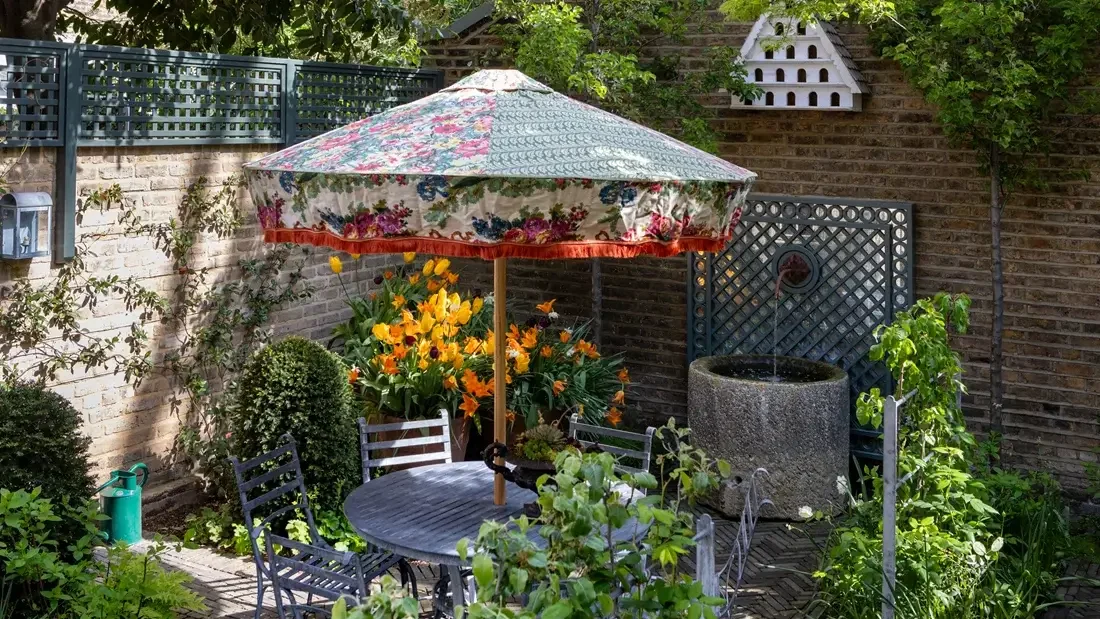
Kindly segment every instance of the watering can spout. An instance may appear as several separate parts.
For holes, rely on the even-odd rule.
[[[117,470],[112,472],[110,477],[97,491],[100,495],[103,512],[109,518],[105,525],[107,537],[110,542],[120,541],[131,544],[141,540],[142,532],[142,489],[149,477],[148,467],[143,463],[137,463],[128,470]]]

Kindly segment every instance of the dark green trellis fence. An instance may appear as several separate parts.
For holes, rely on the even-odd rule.
[[[72,258],[75,233],[76,149],[81,146],[124,146],[232,144],[293,144],[356,120],[433,93],[443,86],[442,72],[291,60],[5,39],[0,39],[0,147],[38,146],[59,148],[55,194],[55,260]]]
[[[689,288],[689,358],[726,354],[772,354],[788,355],[835,363],[849,372],[853,406],[857,394],[875,386],[890,389],[890,377],[884,365],[867,360],[874,327],[888,322],[913,303],[913,260],[912,207],[909,203],[816,197],[799,197],[750,194],[733,242],[722,253],[693,255]],[[853,421],[852,451],[858,456],[880,458],[881,440],[878,433],[860,427]],[[774,293],[779,269],[800,262],[804,265],[792,282],[782,284],[778,304]]]

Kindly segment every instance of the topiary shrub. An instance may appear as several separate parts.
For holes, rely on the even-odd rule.
[[[339,358],[321,345],[301,337],[290,337],[259,350],[245,366],[238,384],[237,404],[230,417],[232,451],[241,459],[251,458],[279,447],[283,433],[290,433],[296,440],[307,487],[315,499],[315,509],[339,510],[346,495],[359,484],[360,470],[357,429],[347,369]]]
[[[91,440],[81,432],[82,417],[64,397],[36,385],[19,383],[12,386],[0,387],[0,486],[6,489],[30,491],[39,486],[42,496],[63,511],[65,504],[80,508],[94,495],[95,486],[90,473],[88,450]],[[85,534],[83,528],[64,519],[55,524],[53,533],[62,550]]]

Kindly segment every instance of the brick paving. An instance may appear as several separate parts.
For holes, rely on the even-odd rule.
[[[820,548],[829,532],[821,525],[807,531],[792,530],[785,523],[761,522],[757,528],[733,619],[791,619],[805,617],[816,590],[811,574],[819,566]],[[167,567],[188,572],[194,578],[190,587],[204,597],[208,610],[203,612],[185,612],[179,619],[252,619],[255,607],[255,572],[251,559],[224,555],[206,548],[171,550],[161,558]],[[1089,604],[1056,608],[1047,612],[1043,619],[1094,619],[1099,616],[1100,588],[1069,582],[1058,590],[1058,598],[1074,603]],[[1066,576],[1100,579],[1100,564],[1074,560],[1067,564]],[[426,565],[419,570],[418,581],[422,607],[428,616],[429,592],[437,577]],[[718,540],[731,541],[735,523],[717,521]],[[273,598],[267,594],[261,619],[276,619]],[[726,558],[720,547],[719,564]]]

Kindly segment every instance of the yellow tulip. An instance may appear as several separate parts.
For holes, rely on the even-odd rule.
[[[434,259],[429,259],[425,264],[422,272],[425,277],[431,274],[434,268]]]
[[[483,308],[484,303],[482,297],[478,297],[473,300],[472,307],[472,312],[476,314]]]
[[[434,267],[433,273],[437,276],[441,276],[448,270],[451,263],[448,259],[444,258],[438,260]]]
[[[342,273],[343,267],[342,262],[338,256],[332,255],[329,259],[329,264],[331,269],[333,273],[338,274]]]
[[[429,314],[425,314],[421,319],[419,323],[419,330],[421,334],[427,334],[431,332],[435,322],[434,318]]]
[[[376,323],[372,329],[372,333],[376,339],[380,340],[384,342],[388,341],[389,335],[389,330],[388,325],[381,323]]]
[[[403,255],[403,259],[406,264],[410,263],[414,261],[416,257],[416,252],[405,252]]]
[[[472,316],[470,306],[468,302],[462,304],[462,305],[456,314],[456,319],[459,324],[464,325],[468,323]]]

